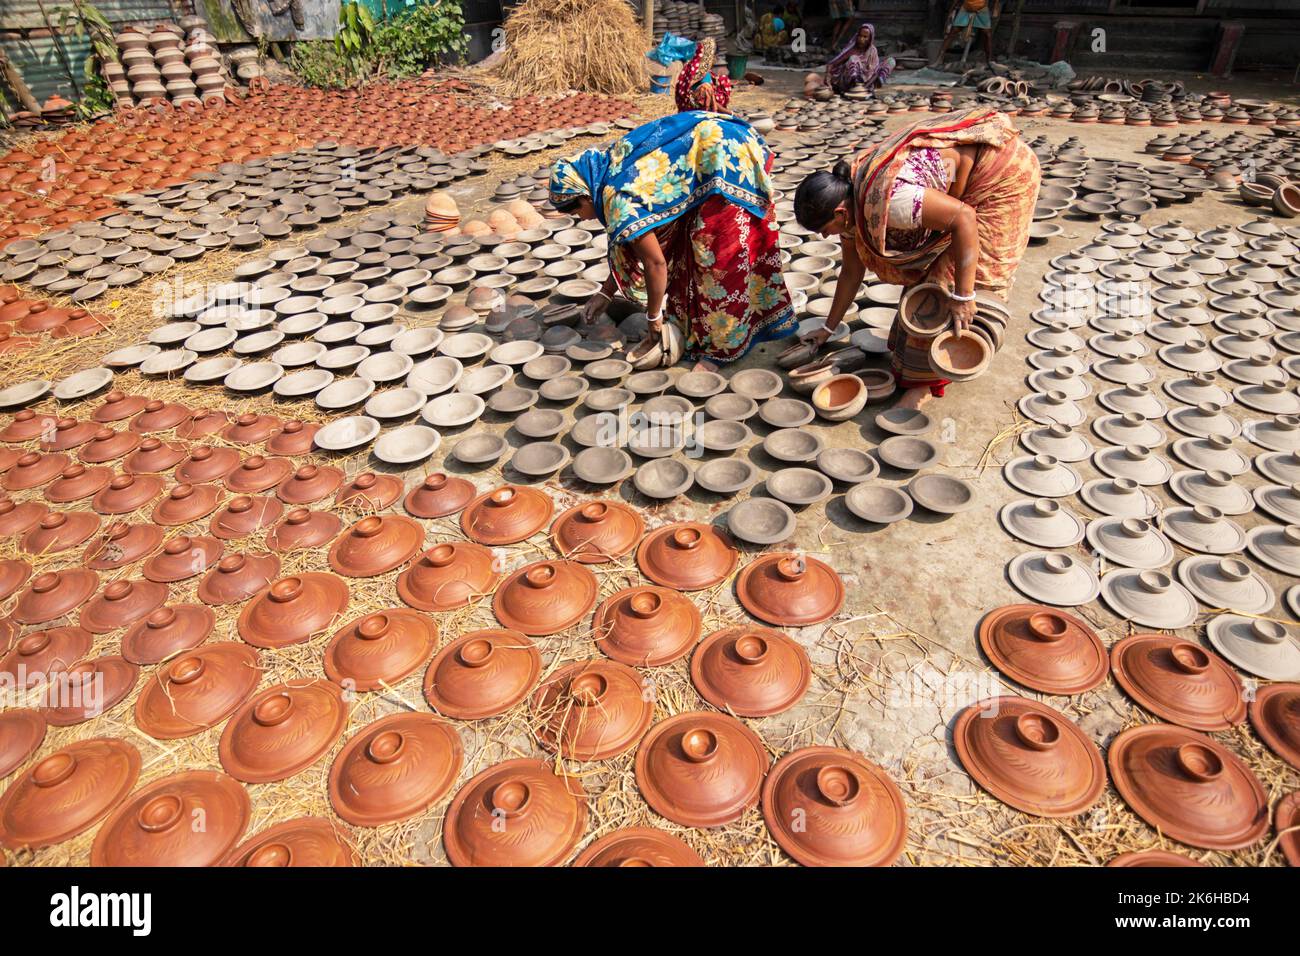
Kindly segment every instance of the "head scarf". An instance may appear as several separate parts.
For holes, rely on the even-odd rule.
[[[716,41],[712,38],[705,38],[698,43],[694,56],[681,71],[675,89],[675,98],[678,111],[703,110],[725,110],[729,104],[732,91],[731,80],[721,72],[715,76],[712,72],[716,56]],[[711,84],[711,91],[700,90],[704,84]]]
[[[767,169],[771,159],[769,148],[747,122],[733,117],[693,111],[668,115],[628,132],[607,149],[595,148],[554,164],[548,190],[553,202],[563,203],[580,196],[589,196],[613,243],[626,243],[691,211],[716,194],[762,218],[770,205],[772,188]]]
[[[864,72],[869,76],[875,72],[879,64],[879,54],[874,43],[874,26],[866,21],[861,21],[853,32],[847,45],[828,63],[828,72],[833,68],[837,68],[853,55],[866,56]],[[868,48],[864,51],[859,51],[857,45],[858,36],[864,28],[868,31]]]

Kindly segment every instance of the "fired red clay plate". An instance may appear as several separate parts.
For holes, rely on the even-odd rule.
[[[990,612],[981,620],[978,633],[981,646],[995,667],[1006,676],[1026,687],[1049,694],[1066,695],[1081,693],[1100,684],[1109,672],[1109,658],[1104,645],[1092,628],[1077,618],[1054,608],[1031,604],[1017,604],[1000,607]]]
[[[9,775],[39,748],[46,735],[46,722],[39,711],[28,708],[14,708],[0,712],[0,780]]]
[[[559,633],[586,617],[597,599],[598,583],[593,573],[584,566],[570,561],[540,561],[526,566],[515,572],[502,583],[494,595],[493,610],[497,618],[505,627],[533,637]]]
[[[1290,867],[1300,867],[1300,790],[1288,795],[1278,802],[1275,811],[1275,831],[1279,834],[1278,843]]]
[[[466,634],[441,649],[429,664],[423,683],[423,693],[430,706],[439,713],[456,719],[473,720],[499,715],[510,709],[527,695],[537,680],[541,669],[540,655],[535,645],[524,634],[506,630],[484,630]]]
[[[1217,655],[1189,642],[1171,636],[1156,634],[1135,634],[1120,641],[1111,648],[1112,671],[1116,681],[1125,692],[1143,708],[1168,721],[1193,729],[1206,731],[1225,730],[1246,720],[1245,690],[1234,670]]]
[[[645,575],[656,584],[684,591],[702,590],[718,585],[732,574],[739,560],[739,553],[724,534],[713,526],[692,522],[680,522],[656,529],[643,539],[637,551],[637,564]]]
[[[533,709],[539,720],[534,732],[541,746],[567,759],[589,761],[607,759],[631,749],[643,736],[653,720],[654,701],[646,695],[640,675],[630,667],[613,661],[599,659],[576,662],[561,668],[547,678],[533,696]]]
[[[324,652],[324,671],[330,680],[356,690],[368,691],[394,685],[424,664],[438,645],[438,627],[431,617],[406,609],[391,608],[370,613],[345,625],[335,632]]]
[[[460,521],[462,532],[473,541],[484,545],[493,546],[517,543],[543,529],[553,514],[553,503],[550,497],[537,489],[522,486],[506,485],[479,495],[464,508]]]
[[[702,697],[719,709],[745,717],[763,717],[780,713],[794,706],[805,694],[811,678],[811,666],[801,646],[782,632],[758,626],[739,626],[720,630],[709,636],[696,647],[690,669],[692,682]]]
[[[335,498],[335,506],[346,506],[373,511],[380,511],[389,507],[401,496],[404,489],[401,480],[394,475],[363,472],[339,488]]]
[[[1160,850],[1149,850],[1122,854],[1114,858],[1105,865],[1109,867],[1134,868],[1153,867],[1201,867],[1205,865],[1181,854]]]
[[[1072,817],[1093,805],[1100,797],[1107,781],[1105,768],[1099,748],[1068,718],[1051,708],[1027,698],[1005,696],[986,699],[962,710],[953,727],[953,741],[959,760],[976,783],[999,800],[1030,815],[1046,817]]]
[[[345,581],[336,575],[326,572],[305,572],[299,575],[282,578],[272,583],[246,604],[240,614],[237,624],[238,633],[248,643],[259,648],[279,648],[306,641],[327,629],[348,606],[349,590]]]
[[[236,848],[223,865],[229,867],[351,867],[360,865],[355,850],[348,844],[346,834],[328,820],[314,817],[302,817],[277,824],[261,832]]]
[[[396,713],[369,724],[350,739],[332,765],[328,785],[331,803],[341,818],[356,826],[374,827],[410,818],[426,810],[450,791],[459,773],[463,760],[463,749],[459,735],[452,725],[429,714]]]
[[[329,551],[329,564],[336,572],[351,577],[373,577],[390,571],[405,563],[417,553],[424,539],[424,528],[417,521],[403,516],[391,515],[372,515],[362,518],[335,540]]]
[[[642,740],[635,759],[636,782],[648,805],[663,817],[685,826],[711,827],[733,822],[757,804],[769,762],[767,751],[757,733],[731,716],[700,711],[679,714],[655,724]]]
[[[265,690],[243,705],[229,721],[221,737],[219,750],[222,766],[236,779],[251,783],[262,783],[285,779],[305,769],[324,756],[341,734],[346,724],[349,709],[340,686],[320,679],[291,681]]]
[[[159,668],[145,685],[135,703],[135,721],[140,730],[156,739],[167,740],[192,736],[218,724],[236,710],[255,690],[263,674],[257,650],[238,642],[213,643],[180,655]]]
[[[465,478],[451,477],[439,471],[428,476],[407,494],[403,504],[406,511],[413,517],[430,519],[442,517],[461,511],[477,495],[477,488]]]
[[[570,865],[577,867],[702,867],[706,865],[698,853],[677,837],[652,827],[625,827],[607,834],[588,846]]]
[[[644,521],[639,512],[620,502],[612,501],[589,501],[570,508],[556,519],[551,528],[551,539],[557,551],[567,558],[585,564],[596,564],[610,562],[629,553],[638,545],[644,532]]]
[[[139,676],[139,668],[118,655],[106,655],[76,663],[50,683],[46,690],[42,712],[46,722],[52,726],[70,726],[87,721],[106,713],[123,700],[134,688]]]
[[[593,635],[599,648],[606,656],[630,666],[662,666],[686,655],[699,639],[702,623],[700,612],[691,599],[671,589],[648,585],[622,589],[598,606],[593,619]]]
[[[753,617],[779,627],[802,627],[822,622],[836,614],[844,603],[845,593],[841,579],[835,570],[817,559],[791,553],[776,553],[762,556],[745,567],[737,578],[736,593],[741,604]]]
[[[1300,684],[1270,684],[1259,688],[1254,701],[1249,706],[1249,715],[1252,726],[1270,750],[1295,769],[1300,770]]]
[[[401,600],[415,609],[427,611],[448,611],[467,606],[493,590],[501,578],[493,553],[482,545],[460,541],[447,541],[435,545],[426,551],[397,577],[397,590]]]

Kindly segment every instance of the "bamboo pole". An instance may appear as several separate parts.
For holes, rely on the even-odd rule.
[[[41,107],[26,84],[21,74],[8,58],[1,46],[0,49],[0,71],[3,75],[6,84],[23,110],[40,115]]]

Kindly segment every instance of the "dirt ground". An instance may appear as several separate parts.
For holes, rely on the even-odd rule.
[[[1024,451],[1009,433],[1018,420],[1014,402],[1024,393],[1030,319],[1049,258],[1086,243],[1100,230],[1096,223],[1061,220],[1065,232],[1045,245],[1031,247],[1016,277],[1007,343],[987,374],[935,401],[927,411],[940,421],[941,471],[971,480],[978,490],[978,506],[946,520],[919,511],[892,527],[868,526],[849,514],[841,493],[799,512],[796,536],[784,545],[827,561],[839,572],[849,597],[841,615],[825,625],[792,632],[814,660],[814,682],[800,705],[785,714],[751,722],[775,754],[814,743],[849,747],[885,767],[902,789],[911,816],[904,865],[1100,865],[1121,852],[1161,846],[1216,864],[1257,865],[1281,861],[1268,840],[1240,853],[1205,853],[1165,841],[1126,809],[1112,787],[1092,812],[1066,821],[1032,818],[1011,810],[977,789],[958,763],[951,746],[951,723],[966,704],[1000,693],[1039,696],[1001,680],[979,652],[975,625],[990,608],[1023,601],[1004,576],[1005,563],[1026,548],[1002,531],[996,513],[1006,502],[1023,496],[1001,478],[1000,464]],[[630,757],[581,770],[593,807],[592,833],[642,822],[665,827],[636,797]],[[444,802],[432,812],[387,832],[355,834],[368,862],[445,862],[439,837]],[[789,863],[765,834],[760,816],[751,812],[740,823],[709,834],[675,829],[716,865]],[[1048,119],[1018,120],[1028,139],[1045,134],[1054,144],[1077,135],[1090,157],[1141,160],[1152,129],[1076,125]],[[1151,720],[1108,681],[1097,690],[1071,698],[1042,698],[1074,718],[1102,748],[1120,729]],[[283,784],[252,787],[257,813],[251,831],[294,815],[329,812],[321,791],[329,760]],[[528,739],[528,717],[518,713],[484,726],[461,724],[468,759],[461,780],[502,758],[540,754]],[[696,489],[667,505],[641,498],[627,480],[618,493],[645,512],[649,527],[681,519],[718,520],[735,501]],[[1214,736],[1248,759],[1274,800],[1300,786],[1300,776],[1266,750],[1247,727]],[[569,147],[493,165],[493,173],[454,187],[463,215],[486,211],[495,184],[574,150]],[[1150,226],[1177,216],[1195,230],[1254,218],[1235,200],[1209,195],[1172,213],[1163,209],[1142,220]],[[42,363],[65,374],[87,364],[86,357],[134,340],[157,321],[134,313],[94,346],[42,354]],[[800,85],[801,73],[770,71],[765,86],[739,88],[732,107],[777,109]],[[872,449],[883,438],[872,422],[877,405],[850,423],[812,423],[827,445]],[[159,768],[214,765],[215,739],[212,733],[146,753]],[[387,693],[369,696],[350,721],[352,731],[388,710],[422,706],[418,676]],[[471,473],[443,456],[463,433],[452,431],[433,460],[405,474],[408,483],[437,468],[470,474],[481,489],[523,477],[507,469]],[[655,673],[666,713],[700,708],[682,664]],[[704,595],[706,631],[743,618],[729,587]],[[559,506],[610,493],[585,486],[566,471],[543,484]],[[320,418],[302,403],[289,407],[266,398],[231,402],[210,391],[207,404]],[[319,672],[320,641],[282,655],[279,675]],[[543,640],[544,652],[562,661],[593,655],[588,634]],[[1096,602],[1080,610],[1110,644],[1125,634],[1122,623]],[[490,610],[483,608],[441,620],[443,638],[491,623]],[[1296,89],[1244,82],[1230,91],[1297,102]],[[601,572],[602,595],[634,580],[635,571],[628,562]],[[781,344],[767,344],[727,371],[770,366]],[[489,415],[474,425],[521,443],[507,417]],[[179,385],[144,385],[133,375],[122,382],[179,400],[194,396]],[[754,419],[755,444],[744,452],[763,470],[774,466],[758,445],[769,429]],[[353,617],[369,601],[391,600],[369,586],[353,589]],[[37,862],[76,862],[86,846],[83,840]],[[642,97],[645,115],[669,110],[671,97]],[[148,743],[120,711],[121,733],[144,748]],[[355,455],[340,462],[352,472],[375,464]],[[4,359],[0,375],[12,382],[22,366]],[[881,480],[904,485],[909,477],[885,467]],[[1280,594],[1292,582],[1264,573]],[[431,541],[455,526],[435,523]],[[1184,636],[1203,642],[1200,623]],[[1086,461],[1079,466],[1086,479],[1098,476]],[[793,142],[787,134],[773,134],[773,145]]]

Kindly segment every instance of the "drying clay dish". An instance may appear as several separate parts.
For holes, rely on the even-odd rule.
[[[1007,605],[989,613],[981,620],[978,633],[981,647],[998,670],[1024,686],[1047,694],[1071,695],[1085,692],[1100,684],[1109,672],[1109,662],[1106,650],[1096,632],[1080,619],[1045,605]]]
[[[1221,659],[1195,644],[1173,637],[1154,634],[1135,634],[1118,642],[1111,650],[1113,676],[1125,693],[1145,709],[1163,719],[1179,725],[1202,731],[1226,730],[1246,720],[1245,688],[1231,667]]]

